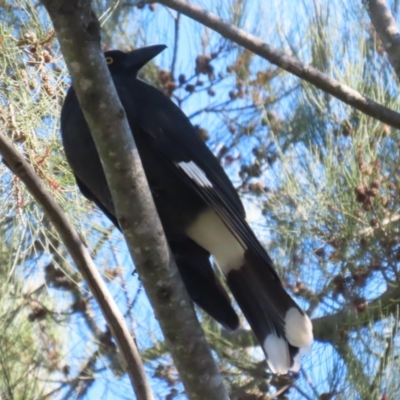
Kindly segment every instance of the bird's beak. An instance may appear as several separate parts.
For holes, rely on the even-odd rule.
[[[164,45],[155,45],[151,46],[140,48],[127,53],[128,57],[126,59],[123,66],[127,69],[135,69],[137,72],[141,68],[152,59],[164,50],[168,46]]]

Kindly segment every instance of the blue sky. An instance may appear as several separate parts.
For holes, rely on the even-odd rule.
[[[276,47],[291,51],[287,43],[291,42],[300,50],[298,55],[304,61],[309,61],[311,56],[307,19],[314,11],[308,3],[294,0],[266,2],[262,0],[254,1],[247,0],[248,12],[242,26]],[[123,271],[122,279],[108,285],[122,311],[126,309],[127,300],[132,302],[139,290],[139,298],[134,309],[135,320],[128,320],[130,327],[136,334],[140,348],[145,349],[153,345],[154,340],[160,340],[161,334],[150,307],[136,276],[131,276],[134,267],[118,232],[114,232],[111,241],[106,243],[97,254],[95,260],[101,268],[121,266]],[[156,64],[164,68],[170,68],[173,52],[174,34],[173,11],[169,12],[158,4],[156,13],[133,9],[127,20],[120,24],[118,44],[111,46],[126,49],[134,47],[134,39],[139,37],[138,42],[150,44],[165,43],[169,47],[155,59]],[[179,39],[178,61],[176,74],[183,72],[190,77],[193,73],[195,56],[216,50],[220,36],[182,16]],[[311,355],[304,360],[304,373],[300,382],[308,388],[311,398],[315,395],[310,388],[315,384],[319,393],[330,389],[332,371],[342,367],[331,347],[320,344],[315,344]],[[89,391],[87,399],[97,399],[132,398],[130,384],[126,376],[118,379],[106,369],[106,362],[102,358],[98,363],[99,377]],[[305,187],[308,182],[301,180],[304,166],[297,162],[306,156],[315,161],[312,151],[306,146],[298,145],[287,152],[286,156],[294,163],[290,165],[278,161],[273,168],[264,171],[262,181],[272,188],[285,180],[285,174],[291,174]],[[68,353],[66,357],[71,363],[72,371],[79,371],[80,364],[96,345],[90,340],[91,334],[78,314],[68,333]],[[209,144],[216,152],[231,138],[222,115],[201,112],[192,122],[207,128],[210,134]],[[227,87],[231,86],[235,78],[229,75],[216,89],[216,96],[211,98],[204,92],[184,102],[182,108],[189,115],[211,104],[223,102],[227,99]],[[349,11],[358,7],[338,0],[329,3],[331,27],[329,33],[331,40],[341,35],[345,25],[349,23],[345,16],[356,16]],[[259,205],[259,201],[246,196],[244,201],[258,235],[268,244],[272,240],[275,221],[256,220],[261,216],[254,205]],[[346,59],[340,59],[341,51],[331,54],[336,60],[336,68],[327,72],[346,80],[345,67],[350,63],[357,65],[357,51],[348,51]],[[79,226],[86,234],[92,247],[97,241],[101,233],[88,230],[93,222],[104,229],[110,224],[97,213],[90,216],[90,221],[80,221]],[[240,154],[243,160],[251,160],[253,145],[257,144],[257,140],[253,138],[241,142],[233,155]],[[290,116],[291,102],[299,96],[297,91],[293,96],[281,101],[275,109],[280,117]],[[290,256],[284,243],[281,248],[273,248],[272,255],[279,260],[279,266],[287,265]],[[159,398],[164,398],[169,388],[158,379],[152,378],[151,382]],[[310,270],[304,274],[304,281],[317,282],[315,256],[310,263]],[[222,16],[226,15],[226,10],[218,10],[220,4],[202,0],[201,5],[211,9]],[[223,71],[227,59],[223,55],[212,62],[216,71]],[[234,164],[227,170],[233,182],[238,183],[238,167]],[[253,64],[254,70],[271,67],[265,60],[257,59]],[[356,46],[357,35],[348,37],[346,43],[342,43],[343,47]],[[319,164],[315,162],[315,180],[323,180],[323,174]],[[286,74],[284,83],[288,88],[298,80]],[[347,110],[336,102],[333,106],[334,111],[345,114]],[[329,310],[329,303],[326,308],[315,309],[314,317]],[[290,399],[304,398],[295,390],[291,390]],[[312,212],[312,205],[304,200],[305,212]],[[383,288],[376,285],[370,293],[375,295]],[[328,4],[315,2],[322,12]],[[359,88],[364,88],[361,65]],[[144,27],[144,33],[137,35],[138,25]],[[233,62],[237,48],[227,57]],[[63,298],[58,305],[68,304],[69,298]],[[368,20],[362,18],[358,22],[362,28]],[[246,117],[245,113],[238,113],[238,119]],[[198,37],[203,37],[204,49]],[[92,304],[98,317],[97,305]],[[206,85],[208,77],[201,76]],[[83,207],[89,206],[81,199]],[[310,238],[306,243],[312,248]],[[344,374],[337,379],[346,379]],[[57,299],[61,295],[53,293]],[[47,260],[41,260],[44,266]],[[311,195],[307,200],[312,201]]]

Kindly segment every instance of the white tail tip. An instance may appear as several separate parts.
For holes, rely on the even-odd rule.
[[[285,374],[289,371],[291,362],[290,357],[287,341],[283,338],[281,338],[274,334],[269,334],[264,341],[264,349],[267,356],[267,362],[269,367],[273,373],[278,374]]]
[[[297,309],[297,308],[293,307],[287,311],[285,318],[285,337],[280,337],[274,333],[269,334],[265,339],[263,345],[264,350],[267,356],[267,362],[272,372],[276,374],[286,374],[290,371],[297,372],[300,370],[300,366],[301,356],[310,352],[311,346],[313,341],[312,324],[308,316]],[[298,353],[291,359],[289,351],[289,344],[294,347],[298,347]]]
[[[312,323],[308,316],[297,309],[297,308],[293,307],[287,311],[285,318],[285,332],[287,341],[293,346],[299,348],[301,354],[307,354],[310,350],[313,340]]]

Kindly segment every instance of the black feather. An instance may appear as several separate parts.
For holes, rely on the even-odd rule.
[[[194,222],[207,210],[213,210],[223,222],[243,249],[244,260],[242,267],[226,272],[227,284],[266,352],[265,339],[270,335],[286,344],[282,362],[274,353],[272,358],[278,372],[286,372],[293,362],[299,348],[289,343],[288,337],[302,346],[308,347],[312,338],[311,328],[308,319],[284,289],[271,259],[245,220],[245,211],[239,196],[217,159],[205,144],[185,114],[163,93],[136,78],[139,69],[162,50],[165,46],[154,46],[127,53],[113,51],[105,53],[113,80],[124,109],[137,146],[148,182],[168,241],[189,294],[194,301],[220,323],[231,329],[238,327],[238,318],[230,303],[229,297],[216,277],[210,263],[208,250],[191,240],[186,233]],[[96,203],[118,228],[111,196],[95,146],[72,86],[66,97],[61,116],[62,137],[66,155],[82,193],[90,200]],[[182,163],[193,163],[208,184],[192,178],[182,167]],[[292,326],[292,332],[288,332],[287,315],[294,315],[292,321],[300,321],[299,332]],[[285,359],[289,353],[290,362]]]

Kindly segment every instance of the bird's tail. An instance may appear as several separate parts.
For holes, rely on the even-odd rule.
[[[300,367],[300,356],[308,352],[313,341],[312,326],[311,321],[284,289],[281,282],[270,274],[264,260],[249,249],[245,251],[245,259],[243,267],[230,271],[227,276],[227,282],[230,289],[256,336],[266,356],[268,364],[273,373],[285,374],[289,371],[298,371]]]

